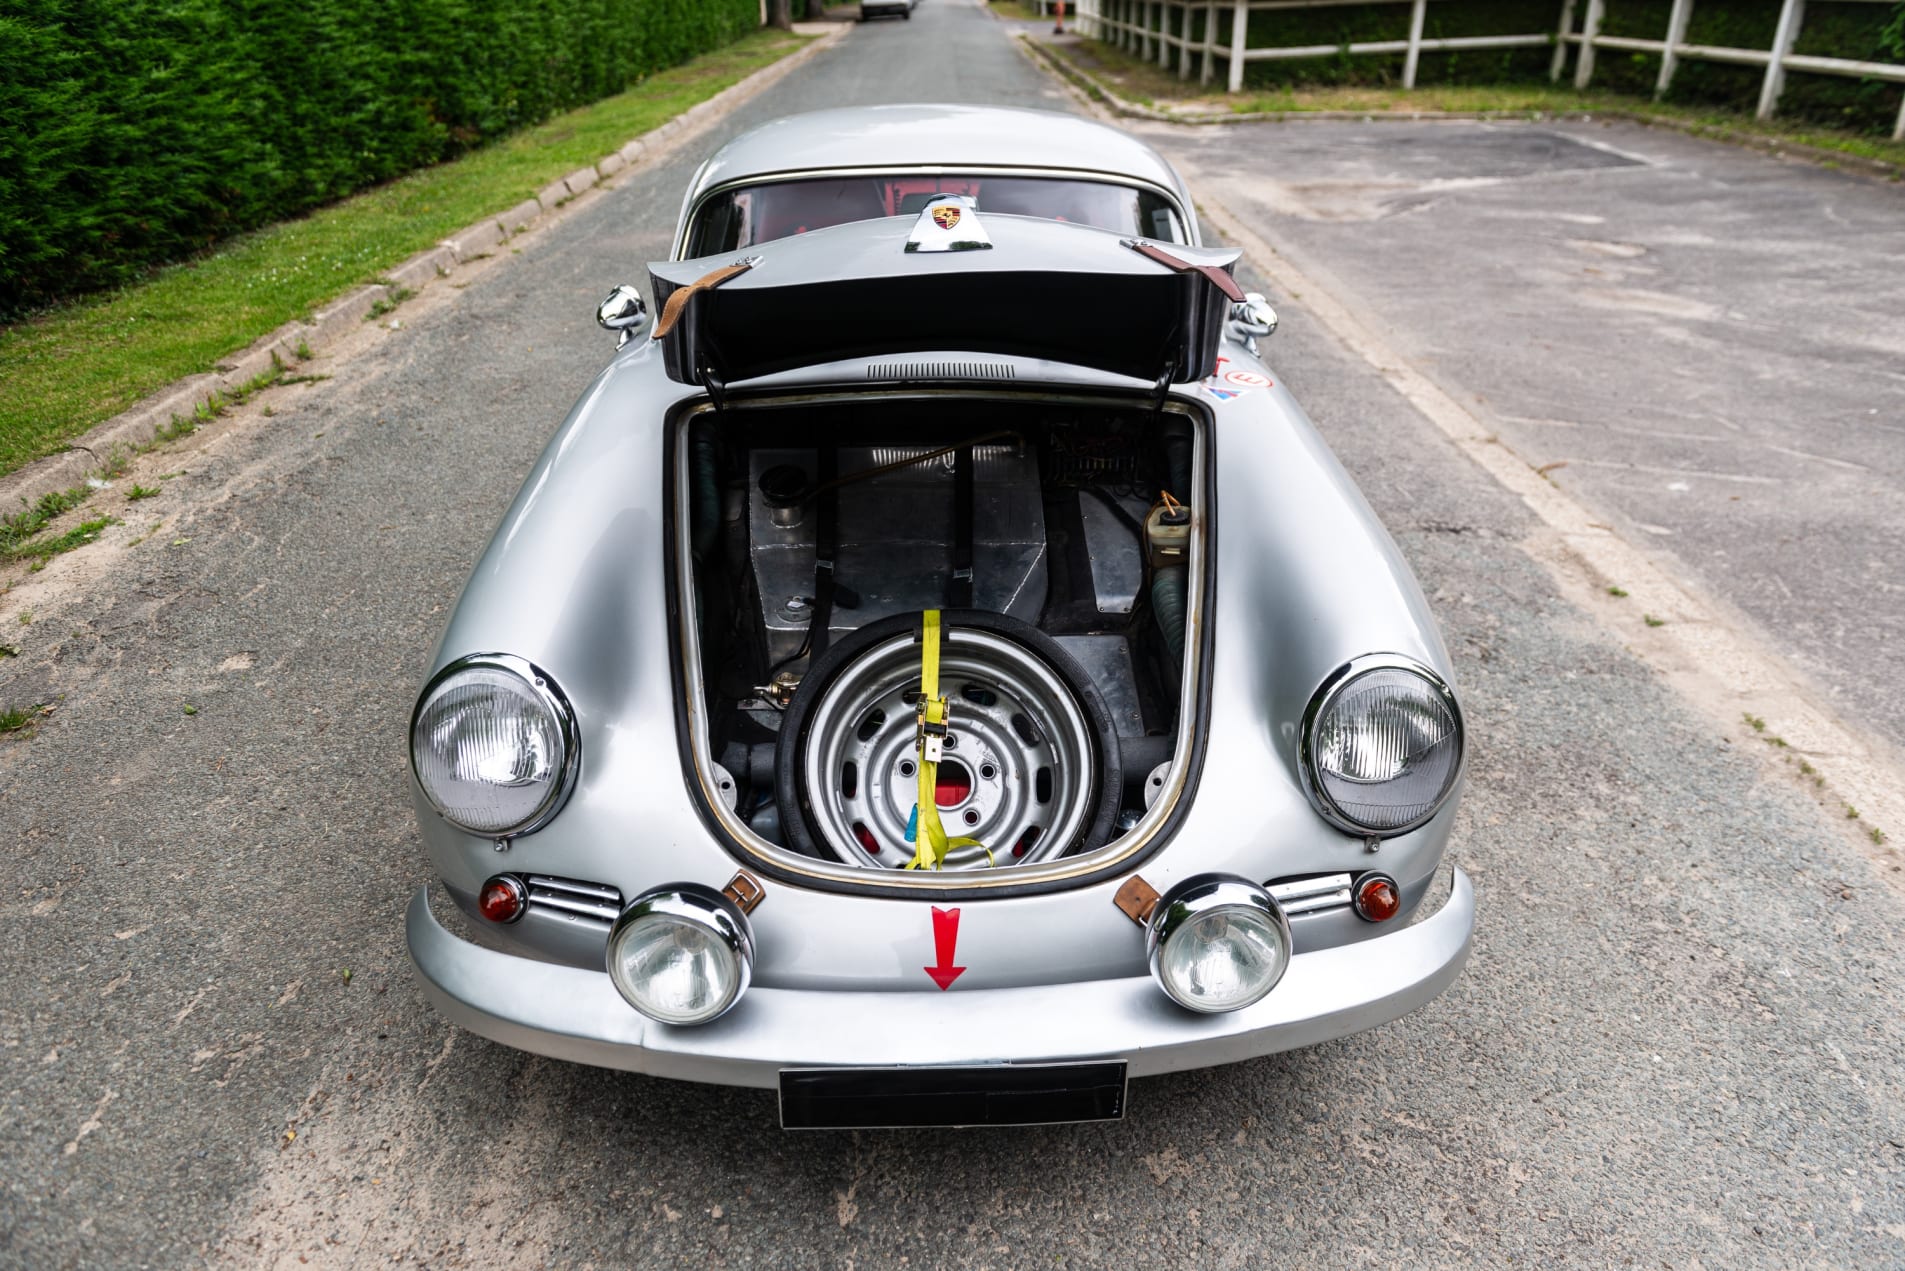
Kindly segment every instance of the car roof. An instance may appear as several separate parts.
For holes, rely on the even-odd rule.
[[[1173,192],[1186,203],[1185,191],[1175,171],[1154,149],[1119,130],[1075,115],[1049,111],[951,104],[899,104],[824,110],[781,118],[731,140],[702,165],[689,192],[688,205],[713,186],[772,174],[844,168],[904,169],[924,166],[1053,168],[1098,172],[1140,180]]]

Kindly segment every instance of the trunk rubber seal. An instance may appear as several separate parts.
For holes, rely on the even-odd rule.
[[[746,867],[780,883],[808,890],[886,900],[905,899],[938,903],[996,900],[1083,890],[1136,871],[1176,838],[1200,783],[1208,738],[1202,728],[1194,730],[1184,787],[1163,824],[1140,852],[1075,876],[984,887],[924,887],[823,878],[789,868],[756,853],[734,838],[718,820],[707,800],[690,745],[682,639],[682,593],[678,562],[676,455],[682,417],[713,400],[704,396],[681,400],[669,413],[664,431],[663,546],[675,733],[685,787],[693,807],[715,841]],[[1193,698],[1199,721],[1209,717],[1215,627],[1217,536],[1215,420],[1196,403],[1177,399],[1200,415],[1205,437],[1204,489],[1206,566],[1202,586],[1202,630],[1199,635],[1199,674]],[[1103,403],[1143,409],[1147,401],[1127,393],[1103,393]],[[715,414],[738,408],[747,397],[730,395]],[[987,395],[1032,400],[1047,394],[1005,392]],[[818,388],[801,391],[803,399],[823,395]],[[852,395],[860,385],[840,385],[842,395]],[[763,399],[784,396],[782,392],[763,392]]]

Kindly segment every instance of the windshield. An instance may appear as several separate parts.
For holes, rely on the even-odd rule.
[[[699,207],[684,249],[687,259],[716,254],[853,221],[917,214],[932,198],[944,194],[970,195],[982,212],[1023,215],[1079,224],[1167,242],[1184,243],[1186,234],[1168,199],[1152,191],[1104,182],[1044,177],[882,175],[807,179],[756,184],[711,196]]]

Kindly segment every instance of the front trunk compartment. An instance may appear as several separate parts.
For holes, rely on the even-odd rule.
[[[684,737],[709,818],[744,858],[810,875],[899,884],[955,875],[969,882],[1077,878],[1158,838],[1193,769],[1208,520],[1208,418],[1186,401],[963,390],[868,391],[704,405],[676,422],[674,575],[680,618]],[[950,705],[947,732],[937,768],[920,773],[919,710],[925,611],[939,612],[939,691]],[[920,816],[927,792],[952,846],[935,863]]]

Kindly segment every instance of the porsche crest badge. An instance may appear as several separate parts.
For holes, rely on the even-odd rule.
[[[971,196],[942,194],[933,197],[920,208],[918,219],[905,244],[905,252],[940,252],[985,249],[993,246],[982,223],[975,200]]]

